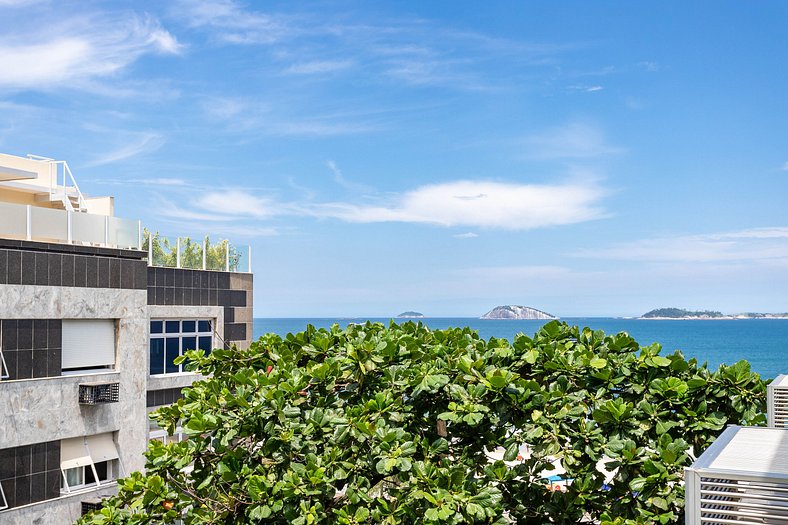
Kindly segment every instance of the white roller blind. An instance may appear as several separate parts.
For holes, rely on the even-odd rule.
[[[90,465],[93,462],[85,445],[85,437],[66,439],[61,441],[61,470]]]
[[[96,463],[120,458],[117,449],[113,440],[112,433],[106,433],[87,437],[86,440],[91,459]]]
[[[107,319],[89,320],[63,320],[62,327],[62,369],[100,367],[115,365],[115,321]]]

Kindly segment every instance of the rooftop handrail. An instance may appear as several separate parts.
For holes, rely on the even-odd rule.
[[[66,161],[62,160],[60,161],[46,157],[32,154],[28,154],[27,157],[32,160],[44,161],[49,163],[50,175],[50,194],[54,195],[56,193],[55,189],[52,185],[53,179],[56,185],[60,176],[60,169],[62,166],[62,177],[63,199],[64,205],[68,211],[75,211],[75,210],[69,199],[68,188],[74,188],[80,211],[86,209],[86,200],[78,185],[75,178]],[[52,171],[53,167],[55,171],[53,176]],[[70,179],[71,185],[67,184]]]

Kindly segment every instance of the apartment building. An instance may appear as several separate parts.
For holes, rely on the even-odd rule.
[[[188,349],[211,349],[229,345],[248,346],[252,334],[252,281],[250,251],[226,241],[215,243],[187,238],[168,239],[145,231],[139,221],[115,217],[113,197],[90,198],[83,195],[65,162],[34,156],[22,157],[0,154],[0,524],[68,524],[116,490],[115,479],[145,466],[143,454],[149,439],[172,440],[180,436],[168,436],[148,420],[148,411],[179,399],[181,390],[199,377],[174,364],[173,359]]]

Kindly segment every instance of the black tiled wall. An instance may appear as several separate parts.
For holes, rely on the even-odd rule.
[[[60,497],[60,481],[62,477],[60,466],[60,441],[48,442],[0,450],[0,481],[10,509],[16,507],[44,500]]]
[[[143,258],[147,254],[136,251],[41,243],[29,241],[20,241],[0,240],[0,284],[14,284],[96,288],[147,289],[147,264]]]
[[[0,345],[10,380],[60,376],[62,363],[62,321],[58,319],[1,319],[0,324]]]
[[[180,388],[170,388],[172,389],[153,390],[147,392],[147,398],[146,407],[150,408],[151,407],[174,404],[179,399],[183,397],[183,395]]]
[[[252,274],[153,267],[148,267],[148,305],[181,306],[224,306],[224,338],[227,346],[234,344],[245,347],[249,344],[252,334],[252,298],[253,278]]]

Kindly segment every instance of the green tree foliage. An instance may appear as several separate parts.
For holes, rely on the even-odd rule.
[[[120,493],[98,513],[82,519],[81,524],[171,523],[182,516],[183,524],[345,524],[576,523],[585,518],[604,523],[683,523],[682,470],[730,423],[764,424],[765,384],[745,361],[713,371],[678,352],[663,356],[658,345],[641,347],[625,333],[612,336],[551,321],[531,337],[519,335],[510,343],[502,339],[481,340],[470,328],[432,331],[420,323],[355,325],[317,330],[310,325],[304,332],[282,338],[269,333],[246,350],[214,350],[207,358],[195,350],[184,357],[207,377],[185,391],[185,398],[156,412],[157,422],[172,432],[178,423],[191,435],[187,441],[165,445],[153,440],[147,453],[147,474],[135,473],[120,482]],[[573,482],[565,493],[550,491],[544,477],[559,459]],[[607,487],[597,465],[601,461],[616,474]],[[531,456],[518,457],[521,445],[530,444]],[[495,449],[503,451],[503,461],[489,458]]]
[[[229,248],[229,271],[237,271],[241,256],[237,248],[231,244],[226,239],[212,243],[207,235],[204,239],[206,250],[206,270],[225,270],[227,266],[227,251]],[[177,254],[178,242],[162,236],[157,232],[153,233],[144,228],[144,236],[143,251],[148,251],[151,238],[153,243],[152,256],[154,266],[177,267]],[[194,241],[189,237],[180,237],[180,268],[203,269],[203,240]]]

